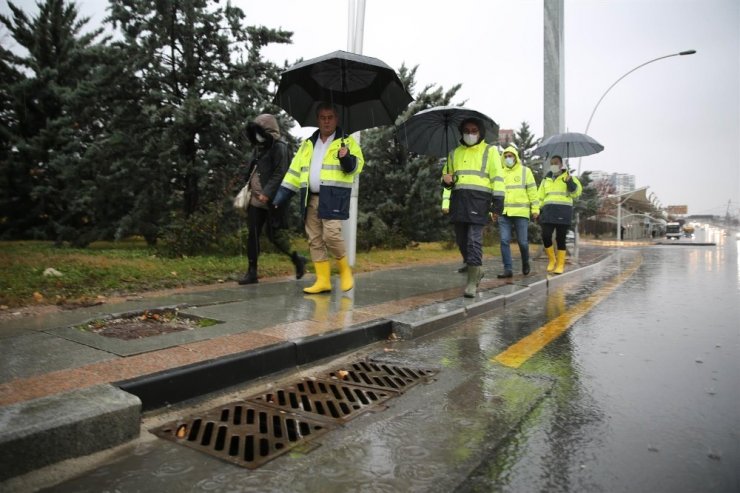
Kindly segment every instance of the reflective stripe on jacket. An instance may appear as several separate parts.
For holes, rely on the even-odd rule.
[[[340,160],[337,155],[341,147],[342,139],[337,137],[332,141],[323,158],[322,168],[320,172],[319,217],[323,219],[347,219],[349,215],[349,209],[352,186],[355,178],[360,174],[364,165],[364,158],[358,143],[350,136],[343,139],[344,143],[348,147],[349,153],[344,159]],[[318,129],[310,138],[304,141],[298,150],[282,182],[280,191],[276,200],[279,203],[286,199],[286,195],[300,192],[301,206],[301,212],[304,216],[309,196],[309,176],[314,144],[319,137]],[[341,130],[337,129],[335,135],[341,135]]]
[[[443,174],[453,174],[454,184],[451,190],[449,208],[451,222],[466,222],[486,225],[494,196],[503,196],[503,183],[500,172],[501,165],[499,154],[494,146],[483,141],[473,146],[459,145],[449,156],[442,170]]]

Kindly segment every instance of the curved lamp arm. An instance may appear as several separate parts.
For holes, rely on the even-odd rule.
[[[635,67],[618,78],[615,82],[611,84],[598,100],[591,113],[584,132],[587,135],[594,115],[600,104],[605,97],[616,84],[629,75],[640,68],[651,63],[667,58],[676,56],[693,55],[697,51],[692,49],[655,58],[645,62]],[[581,161],[582,157],[579,157],[577,176],[580,176]]]

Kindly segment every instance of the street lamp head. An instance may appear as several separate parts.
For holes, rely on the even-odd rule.
[[[696,53],[696,50],[692,50],[694,49],[690,50],[679,52],[679,55],[683,56],[684,55],[692,55]]]

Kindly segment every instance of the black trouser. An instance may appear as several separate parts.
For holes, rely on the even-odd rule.
[[[456,242],[466,264],[472,266],[482,266],[482,237],[483,225],[470,223],[456,223],[454,225],[456,238]]]
[[[250,264],[256,264],[260,251],[260,236],[263,228],[266,224],[267,236],[270,242],[277,247],[279,251],[291,257],[291,247],[288,233],[277,224],[277,218],[271,217],[271,211],[268,209],[257,208],[250,205],[247,210],[248,238],[247,255]]]
[[[570,225],[564,224],[543,223],[541,224],[543,247],[548,248],[552,246],[552,240],[553,230],[556,234],[556,239],[557,249],[562,251],[566,250],[566,235]]]

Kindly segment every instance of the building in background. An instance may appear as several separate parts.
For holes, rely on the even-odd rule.
[[[621,194],[636,190],[635,179],[635,175],[622,173],[609,173],[597,170],[595,171],[591,171],[591,179],[594,184],[601,181],[605,181],[611,186],[614,191],[614,194]]]
[[[498,143],[500,146],[505,147],[509,144],[513,142],[515,133],[513,129],[499,129],[498,136]]]

